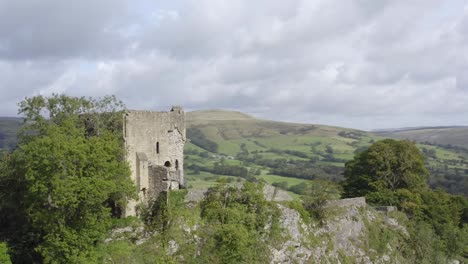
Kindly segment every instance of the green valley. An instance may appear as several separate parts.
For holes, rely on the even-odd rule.
[[[209,171],[218,163],[229,165],[248,167],[250,177],[256,177],[270,183],[286,182],[288,187],[307,181],[317,179],[329,179],[337,181],[341,181],[345,162],[351,160],[354,155],[370,146],[373,142],[385,138],[380,134],[345,128],[311,124],[297,124],[257,119],[240,112],[217,110],[187,112],[187,129],[189,141],[185,148],[186,158],[186,168],[189,182],[193,187],[211,185],[216,182],[217,176]],[[426,158],[426,165],[430,171],[430,185],[435,188],[442,187],[453,193],[468,195],[468,150],[461,147],[450,147],[426,142],[418,144]]]

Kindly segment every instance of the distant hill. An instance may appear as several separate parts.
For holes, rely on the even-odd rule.
[[[353,133],[357,135],[364,135],[369,133],[353,129],[313,124],[290,123],[268,120],[262,120],[240,112],[221,110],[204,110],[200,111],[189,112],[186,114],[187,126],[190,128],[210,128],[209,131],[214,125],[216,131],[211,131],[210,136],[214,139],[229,140],[250,137],[265,137],[293,135],[337,136],[337,133],[342,132]]]
[[[193,122],[205,120],[244,120],[255,119],[255,118],[247,114],[241,112],[235,111],[230,111],[215,109],[211,110],[200,110],[196,111],[188,112],[186,117],[189,122],[193,121]]]
[[[379,131],[375,132],[379,136],[392,138],[403,139],[407,139],[412,140],[418,142],[426,142],[433,143],[439,145],[450,145],[463,147],[468,149],[468,127],[452,126],[454,127],[431,127],[411,128],[392,130],[383,131]]]
[[[22,123],[22,119],[21,118],[9,117],[0,117],[0,149],[9,148],[9,149],[13,148],[16,144],[16,135],[17,131]]]

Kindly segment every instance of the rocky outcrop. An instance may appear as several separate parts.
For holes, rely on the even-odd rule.
[[[267,201],[281,202],[286,201],[291,201],[292,197],[285,191],[270,185],[265,184],[263,191],[264,196]],[[204,197],[208,190],[209,189],[190,189],[187,194],[185,198],[185,202],[188,203],[197,203],[201,201]],[[243,186],[239,183],[236,187],[240,188]]]
[[[399,232],[403,235],[407,235],[406,230],[394,219],[389,217],[385,217],[380,213],[371,208],[366,205],[364,198],[355,198],[329,202],[326,206],[327,213],[327,217],[320,222],[314,222],[307,224],[297,211],[286,207],[283,205],[277,205],[281,211],[281,224],[289,238],[280,246],[271,248],[272,256],[271,263],[364,263],[368,264],[373,263],[399,263],[398,257],[391,257],[399,254],[388,245],[388,252],[379,255],[368,245],[367,236],[370,231],[368,229],[369,225],[387,225],[382,227],[390,229],[394,232]]]
[[[285,191],[273,186],[269,185],[265,185],[263,190],[264,196],[267,201],[281,202],[284,201],[291,201],[292,199],[292,197]]]

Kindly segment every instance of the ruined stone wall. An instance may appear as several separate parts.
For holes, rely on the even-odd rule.
[[[140,200],[144,200],[143,190],[147,191],[150,189],[160,189],[152,186],[155,178],[151,179],[148,171],[150,166],[165,166],[169,172],[177,172],[178,178],[178,182],[169,182],[171,190],[184,183],[183,162],[183,150],[186,139],[185,118],[185,114],[181,107],[174,107],[168,112],[136,111],[132,110],[128,111],[124,114],[123,126],[124,138],[126,150],[126,158],[130,166],[132,172],[131,177],[138,189]],[[126,211],[126,215],[135,215],[134,208],[136,201],[130,201]],[[143,162],[140,157],[146,157],[147,163]]]
[[[148,198],[152,197],[156,197],[160,193],[167,190],[169,186],[168,185],[168,176],[169,172],[167,168],[163,166],[150,166],[149,175],[149,186],[150,186],[147,193]]]

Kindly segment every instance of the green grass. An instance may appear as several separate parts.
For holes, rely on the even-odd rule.
[[[289,187],[305,182],[310,182],[310,180],[294,178],[281,176],[275,175],[265,174],[261,174],[263,175],[258,176],[258,178],[262,179],[266,182],[270,184],[277,182],[287,182]]]
[[[189,141],[187,142],[186,143],[184,147],[185,150],[195,150],[201,152],[207,151],[205,149],[198,147],[200,146],[195,145]]]
[[[202,171],[199,172],[199,174],[194,174],[192,171],[188,170],[184,173],[186,174],[185,176],[188,182],[188,187],[190,188],[197,189],[208,188],[214,186],[218,183],[218,180],[222,178],[227,178],[232,180],[230,181],[236,182],[238,179],[238,177],[232,176],[220,175],[216,175],[208,172]]]

